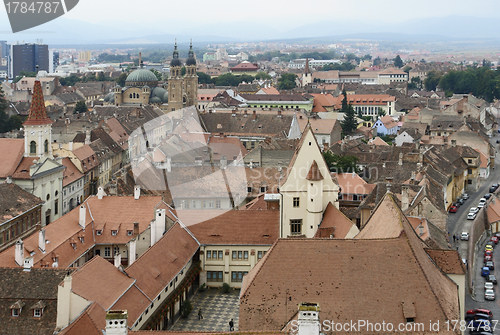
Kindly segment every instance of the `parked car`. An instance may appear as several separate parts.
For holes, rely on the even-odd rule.
[[[484,195],[483,198],[488,199],[490,199],[492,195],[491,193],[488,193]]]
[[[470,197],[469,196],[467,193],[463,193],[465,194],[462,194],[461,199],[466,200]]]
[[[471,207],[469,211],[469,213],[474,213],[474,214],[479,212],[479,208],[475,207]]]
[[[487,266],[483,267],[481,272],[481,276],[486,277],[490,275],[490,271],[489,267],[485,267]]]
[[[456,213],[458,209],[457,206],[451,206],[449,210],[450,213]]]
[[[492,184],[489,190],[490,193],[492,193],[496,191],[498,189],[499,185],[498,183],[493,183],[495,184]]]
[[[477,208],[481,209],[482,208],[484,207],[486,203],[484,202],[480,202],[479,204],[478,202]]]
[[[475,213],[469,213],[467,216],[467,220],[474,220],[476,218],[477,214]]]
[[[489,256],[487,255],[492,256],[493,256],[493,252],[488,250],[487,252],[486,250],[484,256]]]
[[[456,202],[451,205],[454,206],[458,208],[463,204],[459,201]]]
[[[484,198],[480,198],[479,203],[486,203],[487,201],[487,199],[483,197]]]
[[[464,204],[465,200],[461,198],[460,198],[458,199],[457,199],[456,203],[460,205]]]
[[[484,263],[485,263],[492,260],[492,256],[490,255],[486,256],[484,258]]]
[[[497,284],[497,280],[495,275],[491,274],[487,277],[486,276],[487,281],[491,282],[495,285]]]
[[[494,244],[498,244],[499,240],[500,239],[496,236],[492,236],[491,239],[491,240]]]
[[[494,248],[492,244],[486,244],[485,247],[485,251],[488,250],[493,251]]]
[[[498,232],[494,235],[500,239],[500,232]]]
[[[473,310],[469,310],[465,313],[468,315],[474,315],[478,313],[483,314],[490,315],[488,316],[493,317],[493,313],[489,310],[485,309],[471,309]]]
[[[485,282],[484,287],[485,291],[487,289],[494,289],[494,284],[490,282]]]
[[[485,267],[486,265],[490,270],[494,270],[494,263],[493,261],[489,261],[485,263]]]
[[[488,300],[495,300],[495,294],[494,290],[490,289],[489,290],[485,290],[485,299]]]
[[[467,232],[462,232],[461,235],[460,239],[463,240],[468,241],[469,239],[469,233]]]

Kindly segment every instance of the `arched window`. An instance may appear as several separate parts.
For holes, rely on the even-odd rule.
[[[44,152],[47,153],[49,152],[49,145],[48,140],[45,140],[44,145]]]
[[[30,154],[36,154],[36,143],[35,141],[31,141],[30,144]]]
[[[132,94],[131,95],[130,93],[129,98],[132,98]]]

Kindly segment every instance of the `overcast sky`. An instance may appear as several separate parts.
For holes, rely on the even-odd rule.
[[[342,27],[350,27],[363,26],[364,31],[387,25],[427,18],[445,17],[455,15],[483,18],[500,18],[500,0],[420,0],[416,1],[398,0],[289,0],[285,1],[273,0],[233,1],[223,0],[143,0],[138,1],[122,0],[80,0],[76,7],[63,17],[103,25],[122,31],[123,35],[132,35],[129,29],[135,24],[134,31],[144,35],[157,33],[170,34],[185,34],[193,35],[193,31],[198,33],[220,35],[229,31],[241,37],[250,36],[260,28],[261,36],[265,36],[266,29],[270,28],[278,32],[285,32],[297,27],[306,25],[313,26],[318,23],[327,21],[337,23],[336,32],[341,33]],[[22,34],[12,34],[9,25],[5,6],[0,6],[0,40],[29,39],[33,36],[39,37],[43,31],[55,37],[63,37],[75,33],[65,29],[56,29],[46,24],[27,30]],[[67,23],[59,18],[52,22],[67,27]],[[106,35],[106,31],[100,29],[97,35]],[[83,35],[86,31],[75,25]],[[480,27],[481,31],[493,29]],[[318,24],[319,36],[322,31]],[[248,32],[246,36],[240,30]],[[463,29],[467,27],[460,24]]]

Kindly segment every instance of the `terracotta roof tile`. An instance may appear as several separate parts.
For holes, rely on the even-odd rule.
[[[24,152],[24,139],[16,139],[0,138],[0,157],[2,157],[2,164],[0,164],[0,178],[6,178],[7,176],[11,176],[15,173],[16,169],[21,162],[23,158]]]
[[[39,125],[52,124],[53,122],[47,115],[42,89],[40,81],[36,80],[33,87],[33,93],[31,101],[30,113],[27,120],[22,125]]]
[[[316,181],[324,179],[318,167],[318,165],[316,161],[314,160],[306,177],[307,180]]]
[[[10,220],[32,209],[37,206],[41,206],[44,202],[39,198],[26,191],[22,188],[13,183],[10,184],[6,183],[0,183],[0,224]]]
[[[334,238],[344,239],[352,229],[355,224],[350,220],[341,212],[330,202],[327,206],[323,215],[323,219],[322,220],[315,236],[317,238],[330,238],[331,235]]]
[[[454,274],[465,275],[466,271],[465,266],[458,252],[454,250],[446,250],[424,249],[427,253],[439,268],[444,272],[448,274]]]

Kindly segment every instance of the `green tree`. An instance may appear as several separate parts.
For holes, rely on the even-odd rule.
[[[437,87],[438,86],[442,76],[440,72],[434,70],[430,70],[432,71],[429,71],[425,80],[424,79],[424,84],[425,88],[429,91],[433,90],[435,91]]]
[[[161,81],[162,79],[162,73],[157,70],[153,68],[149,70],[156,76],[158,81]]]
[[[75,115],[77,113],[84,113],[88,111],[88,108],[85,102],[85,101],[81,100],[83,101],[78,101],[75,106],[74,111]]]
[[[356,59],[356,55],[353,53],[349,53],[345,55],[345,57],[349,62],[355,59]]]
[[[198,82],[201,84],[209,84],[213,83],[213,81],[211,77],[207,74],[203,72],[196,72],[196,73],[198,77]]]
[[[381,107],[379,107],[378,110],[378,116],[382,117],[386,115],[386,114],[385,110]]]
[[[115,80],[117,84],[118,85],[122,87],[126,86],[125,85],[126,79],[128,75],[127,73],[121,73],[119,77],[115,79]]]
[[[268,80],[273,78],[268,74],[262,71],[258,72],[255,76],[255,79],[266,79]]]
[[[352,105],[347,103],[347,95],[344,88],[343,93],[344,97],[342,101],[342,107],[341,111],[344,115],[343,121],[342,119],[340,123],[344,135],[349,135],[353,134],[356,129],[357,129],[358,123],[354,109]]]
[[[1,86],[0,87],[0,133],[4,133],[10,130],[7,130],[7,125],[8,117],[6,111],[9,105],[8,101],[6,100],[5,95]]]
[[[184,65],[181,69],[181,76],[184,76],[186,73],[186,69]]]
[[[403,69],[403,71],[407,73],[408,75],[409,73],[412,68],[413,67],[411,67],[408,65],[406,65]]]
[[[380,57],[378,57],[374,59],[373,64],[375,66],[381,65],[381,61]]]
[[[283,73],[278,81],[278,89],[281,90],[288,90],[292,89],[296,87],[296,81],[297,75],[293,73]]]
[[[19,75],[14,79],[15,84],[16,83],[21,79],[24,77],[35,77],[37,76],[36,72],[26,71],[20,71]]]
[[[69,77],[60,77],[59,79],[59,83],[63,86],[73,86],[78,82],[83,81],[78,76],[74,75],[70,75]]]
[[[360,59],[365,60],[371,60],[372,58],[372,56],[368,54],[365,55]]]
[[[399,68],[401,68],[403,66],[403,62],[400,56],[398,54],[394,59],[394,65]]]
[[[99,72],[97,76],[97,81],[106,81],[106,79],[103,72]]]
[[[358,174],[359,170],[357,167],[357,163],[359,160],[357,157],[349,155],[340,156],[329,151],[324,151],[323,154],[328,167],[329,167],[330,171],[340,173],[350,173],[354,172]]]
[[[412,77],[410,82],[408,85],[408,89],[413,90],[418,90],[422,89],[422,82],[420,78],[421,77]]]

